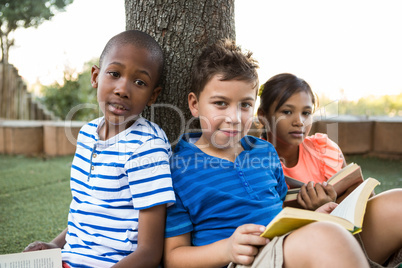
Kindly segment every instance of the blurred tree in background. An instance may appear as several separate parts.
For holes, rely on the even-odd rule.
[[[94,59],[84,64],[83,72],[76,75],[70,71],[65,71],[64,76],[64,80],[62,84],[56,82],[49,86],[43,86],[42,91],[43,97],[39,98],[39,101],[45,105],[47,109],[53,112],[57,116],[64,120],[70,115],[69,119],[83,121],[89,121],[100,116],[97,103],[96,94],[96,89],[92,88],[90,81],[91,73],[91,67],[98,62],[98,59]]]
[[[372,96],[363,97],[355,101],[343,99],[337,100],[332,100],[325,95],[319,96],[319,109],[325,109],[325,113],[332,116],[341,115],[366,116],[388,116],[392,117],[397,116],[402,117],[402,92],[398,95],[394,95]]]
[[[1,77],[2,77],[0,84],[0,115],[8,114],[6,110],[8,106],[7,102],[11,101],[8,98],[9,87],[11,82],[6,75],[6,67],[8,63],[9,50],[14,44],[14,40],[10,34],[14,32],[17,28],[23,28],[36,27],[45,21],[50,19],[59,11],[63,11],[65,7],[73,2],[73,0],[0,0],[0,43],[1,57],[0,61],[3,65]]]
[[[8,63],[8,56],[9,48],[14,45],[14,40],[10,38],[10,34],[20,27],[26,28],[39,26],[43,22],[52,18],[57,11],[63,11],[65,7],[73,2],[73,0],[0,0],[0,40],[2,55],[1,62]]]

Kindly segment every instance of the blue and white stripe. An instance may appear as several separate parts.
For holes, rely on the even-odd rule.
[[[169,164],[169,158],[171,154],[171,147],[165,134],[159,126],[144,119],[140,118],[129,128],[110,139],[105,141],[99,140],[98,130],[104,122],[103,117],[86,124],[79,133],[76,152],[71,169],[71,189],[73,198],[70,207],[68,222],[68,233],[66,237],[67,243],[63,250],[63,259],[72,267],[109,267],[137,249],[137,243],[139,210],[162,204],[170,204],[175,202],[171,179]]]

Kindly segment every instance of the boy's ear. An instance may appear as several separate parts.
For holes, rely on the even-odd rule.
[[[159,86],[155,88],[154,87],[153,92],[147,104],[147,106],[151,106],[154,103],[161,92],[162,91],[162,87]]]
[[[199,109],[198,105],[199,103],[196,95],[192,92],[188,94],[188,102],[189,108],[191,112],[191,114],[195,117],[199,117]]]
[[[97,88],[98,86],[98,78],[100,70],[100,68],[95,65],[93,65],[91,69],[91,84],[93,88]]]

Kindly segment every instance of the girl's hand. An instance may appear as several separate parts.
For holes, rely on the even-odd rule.
[[[35,241],[27,246],[23,251],[24,252],[32,251],[43,250],[47,249],[58,248],[58,246],[56,244],[52,243],[48,243],[39,241]]]
[[[331,202],[335,202],[337,197],[336,191],[334,190],[333,186],[325,182],[323,184],[317,183],[314,187],[314,182],[310,181],[307,185],[302,186],[297,198],[298,203],[304,208],[311,210],[315,210],[324,204]]]
[[[230,238],[227,241],[227,256],[229,256],[230,261],[237,264],[248,265],[253,262],[255,257],[259,251],[259,247],[268,244],[270,240],[260,236],[266,228],[260,225],[250,224],[246,224],[237,228]]]

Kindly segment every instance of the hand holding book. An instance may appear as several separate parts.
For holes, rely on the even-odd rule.
[[[351,193],[329,214],[322,213],[314,211],[288,207],[286,207],[268,224],[265,232],[261,235],[270,239],[276,236],[279,236],[315,221],[327,221],[339,224],[353,233],[361,232],[366,205],[372,191],[379,183],[375,178],[369,178],[362,183]]]
[[[351,163],[339,171],[330,178],[327,182],[328,184],[332,185],[337,195],[337,200],[338,204],[341,201],[363,181],[363,177],[360,166],[354,163]],[[293,178],[285,176],[285,180],[287,184],[290,188],[284,202],[295,201],[304,183]]]

